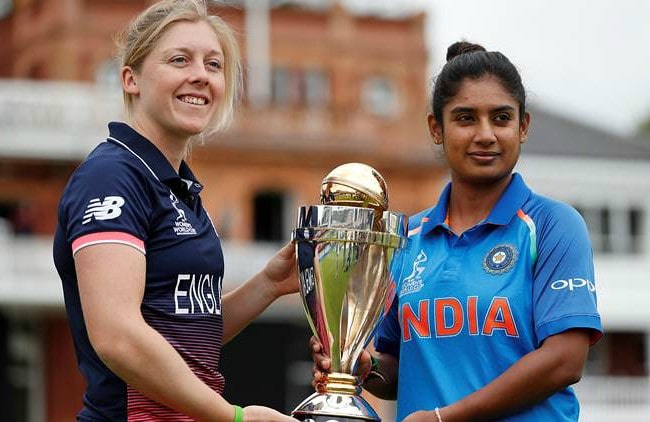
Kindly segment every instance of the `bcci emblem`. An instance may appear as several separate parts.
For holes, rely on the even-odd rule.
[[[515,263],[517,258],[517,252],[513,246],[508,244],[503,244],[495,247],[488,252],[483,261],[483,267],[485,271],[491,274],[497,275],[505,273],[511,270]]]

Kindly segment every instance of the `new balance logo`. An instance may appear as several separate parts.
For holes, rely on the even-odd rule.
[[[101,202],[99,198],[92,199],[90,200],[83,217],[82,224],[85,224],[89,222],[94,218],[97,220],[107,220],[116,218],[121,215],[121,207],[124,205],[125,201],[121,196],[106,196]]]

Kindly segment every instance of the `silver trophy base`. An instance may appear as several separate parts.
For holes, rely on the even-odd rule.
[[[381,422],[381,419],[366,400],[360,396],[356,395],[341,393],[315,393],[299,404],[292,413],[293,417],[301,421],[308,422],[353,422],[364,421]]]

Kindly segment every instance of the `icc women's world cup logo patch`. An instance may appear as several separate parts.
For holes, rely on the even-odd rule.
[[[399,294],[400,298],[401,297],[407,294],[420,292],[424,285],[424,281],[422,274],[426,268],[427,256],[423,249],[422,249],[414,260],[411,274],[402,280],[401,288]]]
[[[512,269],[517,259],[518,254],[516,250],[512,245],[506,244],[501,244],[491,249],[486,255],[483,260],[483,267],[486,272],[495,275],[504,274]]]

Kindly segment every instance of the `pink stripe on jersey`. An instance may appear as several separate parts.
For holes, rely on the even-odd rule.
[[[135,248],[145,254],[146,253],[143,241],[128,233],[120,232],[99,232],[81,236],[72,242],[72,252],[74,256],[81,248],[97,244],[110,243],[115,243],[124,244]]]
[[[220,315],[213,314],[189,315],[179,319],[177,315],[162,313],[143,304],[142,313],[145,321],[165,338],[181,356],[196,376],[203,382],[219,394],[223,393],[225,382],[224,376],[218,371],[223,334],[223,321]],[[179,422],[194,421],[191,418],[152,400],[127,384],[127,418],[129,422]]]

